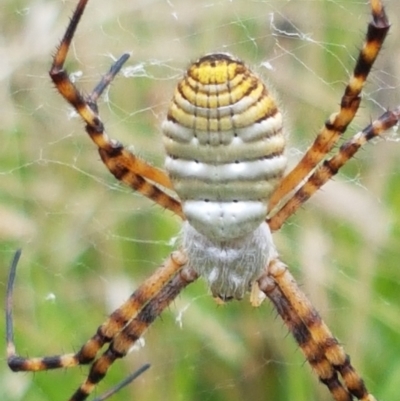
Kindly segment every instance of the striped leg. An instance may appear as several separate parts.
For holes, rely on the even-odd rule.
[[[68,401],[83,401],[88,397],[95,387],[104,377],[110,367],[116,359],[123,358],[129,351],[135,343],[144,333],[147,329],[154,321],[185,287],[197,279],[197,274],[190,268],[184,267],[165,285],[160,290],[153,299],[146,304],[135,318],[125,325],[112,340],[108,348],[92,365],[88,377]]]
[[[165,208],[170,210],[182,218],[184,218],[181,208],[180,202],[155,184],[167,189],[171,189],[171,184],[167,174],[142,160],[127,150],[118,142],[109,138],[104,131],[104,126],[97,112],[97,99],[114,78],[128,58],[128,54],[122,55],[113,65],[93,91],[87,98],[83,96],[72,82],[64,69],[64,65],[71,42],[88,0],[80,0],[64,36],[55,54],[49,74],[59,92],[74,108],[86,124],[86,130],[90,137],[97,146],[102,160],[113,175],[119,180]]]
[[[378,119],[373,122],[366,128],[355,135],[341,146],[338,152],[332,157],[324,161],[313,173],[304,184],[297,191],[278,212],[269,219],[268,223],[272,232],[278,230],[289,217],[296,212],[299,207],[307,200],[323,185],[332,178],[347,161],[354,156],[357,151],[367,142],[383,134],[384,132],[398,124],[400,117],[400,106],[391,111],[387,111]]]
[[[112,342],[115,337],[129,325],[131,321],[142,313],[152,299],[158,299],[159,295],[165,287],[171,286],[172,280],[176,280],[177,274],[180,278],[180,272],[186,261],[186,257],[181,251],[173,252],[163,265],[135,291],[123,305],[112,313],[109,317],[98,329],[96,333],[77,353],[44,357],[28,358],[17,355],[14,342],[13,329],[12,306],[12,296],[17,264],[20,256],[20,251],[18,251],[15,256],[11,267],[7,289],[6,324],[7,350],[7,361],[10,368],[14,371],[36,371],[70,367],[93,362],[97,354],[104,344]]]
[[[351,401],[353,396],[362,401],[377,401],[367,390],[363,381],[350,362],[350,358],[322,320],[319,314],[305,295],[300,289],[285,265],[278,259],[271,262],[265,275],[258,280],[260,288],[271,300],[282,318],[299,345],[311,366],[318,376],[321,382],[327,386],[335,401]],[[338,372],[342,378],[343,384],[339,381]]]
[[[314,169],[330,151],[340,138],[352,121],[359,107],[361,99],[361,92],[373,65],[380,51],[387,34],[390,27],[387,17],[382,4],[381,0],[370,0],[371,6],[372,21],[369,23],[364,45],[361,50],[352,75],[347,85],[341,100],[339,112],[331,115],[317,136],[313,144],[307,151],[301,160],[296,166],[282,181],[271,197],[269,204],[269,211],[273,210],[281,200],[300,184]],[[297,202],[300,204],[304,202],[302,198],[298,197]],[[275,224],[278,228],[281,225]]]

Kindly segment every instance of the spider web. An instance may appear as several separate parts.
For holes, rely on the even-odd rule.
[[[1,7],[1,91],[0,226],[2,265],[0,282],[5,289],[7,267],[15,248],[23,247],[15,296],[17,344],[22,355],[45,355],[76,350],[114,308],[160,264],[174,247],[179,231],[179,220],[117,183],[103,167],[77,116],[51,86],[47,73],[53,49],[62,35],[76,1],[5,1]],[[368,5],[359,1],[261,1],[230,0],[189,2],[182,0],[113,1],[91,0],[79,27],[66,65],[80,88],[89,92],[101,76],[122,52],[132,52],[130,60],[100,102],[100,112],[109,135],[118,139],[155,165],[162,166],[163,153],[159,127],[175,84],[190,62],[208,52],[228,51],[242,58],[274,87],[286,116],[289,139],[288,153],[294,165],[331,112],[335,111],[370,19]],[[332,183],[327,184],[275,237],[279,251],[348,352],[375,394],[382,399],[393,400],[400,366],[395,350],[400,349],[400,324],[398,319],[400,271],[398,265],[400,179],[398,134],[394,129],[381,140],[366,146]],[[255,311],[245,301],[217,308],[201,280],[183,293],[146,335],[143,344],[110,371],[99,391],[110,387],[146,361],[152,364],[151,370],[115,396],[114,400],[203,399],[330,400],[326,390],[319,384],[269,304]],[[398,45],[400,5],[396,0],[385,0],[393,26],[383,52],[366,86],[362,107],[346,137],[350,137],[387,109],[400,103],[400,49]],[[0,368],[0,396],[6,400],[66,400],[88,371],[84,368],[61,373],[12,374],[4,366]]]

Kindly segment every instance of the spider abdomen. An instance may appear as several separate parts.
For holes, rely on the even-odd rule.
[[[284,154],[285,139],[282,130],[282,116],[263,82],[240,61],[227,54],[219,53],[204,56],[190,66],[185,76],[178,84],[169,108],[167,118],[163,124],[164,142],[167,154],[165,165],[177,193],[182,203],[183,211],[190,224],[210,240],[225,241],[242,237],[253,231],[265,220],[267,212],[267,202],[272,192],[281,178],[286,166],[286,158]]]

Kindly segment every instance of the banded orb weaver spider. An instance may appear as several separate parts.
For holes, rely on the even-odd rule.
[[[241,299],[250,289],[255,296],[260,292],[269,298],[295,338],[313,369],[337,401],[349,400],[355,397],[361,400],[374,400],[342,348],[298,286],[277,253],[271,235],[309,198],[345,164],[365,142],[380,135],[398,122],[399,108],[389,111],[341,146],[333,157],[324,159],[351,122],[360,104],[360,93],[389,29],[389,25],[381,1],[371,0],[372,19],[364,45],[342,99],[340,111],[330,117],[301,161],[289,174],[282,178],[285,166],[284,139],[282,132],[282,117],[266,86],[242,61],[226,53],[215,53],[204,56],[190,66],[185,77],[179,82],[163,126],[167,155],[167,174],[143,161],[106,135],[97,110],[97,100],[128,59],[126,54],[121,57],[88,96],[83,96],[71,81],[63,67],[75,31],[88,0],[80,0],[66,33],[55,55],[50,74],[59,92],[76,110],[85,121],[88,134],[98,147],[102,160],[115,177],[185,220],[182,246],[167,259],[161,268],[134,292],[129,300],[114,312],[93,337],[76,354],[39,358],[24,358],[16,355],[14,345],[9,338],[8,361],[11,369],[33,371],[93,363],[88,378],[69,400],[76,401],[85,399],[104,375],[114,360],[123,357],[148,327],[186,286],[201,276],[205,276],[214,296],[222,300]],[[101,347],[109,342],[109,347],[100,358],[95,359]],[[243,261],[243,248],[249,260]]]

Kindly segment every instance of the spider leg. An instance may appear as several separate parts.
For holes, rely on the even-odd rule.
[[[307,327],[283,293],[275,281],[266,273],[259,281],[262,290],[272,302],[275,308],[301,348],[312,368],[323,383],[327,386],[335,401],[351,401],[352,397],[340,381],[337,372],[327,359],[323,351],[313,339]]]
[[[125,158],[123,161],[123,167],[131,171],[135,171],[135,173],[158,184],[165,188],[172,190],[173,188],[168,175],[162,170],[150,165],[134,155],[130,151],[123,150]],[[86,98],[87,105],[94,111],[98,113],[97,101],[104,91],[111,83],[129,57],[129,54],[125,53],[111,66],[107,74],[105,74],[93,90]],[[108,159],[106,154],[102,159],[113,172],[113,165],[112,160]],[[109,167],[107,163],[111,163]],[[128,181],[128,185],[132,186]]]
[[[16,350],[14,340],[13,320],[12,307],[12,296],[16,273],[16,269],[21,255],[21,250],[19,249],[15,253],[11,264],[6,293],[6,334],[7,354],[8,360],[16,354]]]
[[[109,398],[128,385],[143,373],[150,368],[150,364],[145,364],[140,368],[133,373],[131,374],[115,386],[101,395],[101,396],[95,398],[93,401],[104,401]]]
[[[364,44],[361,50],[352,75],[346,87],[341,100],[339,112],[332,114],[319,132],[313,144],[307,151],[301,160],[289,174],[285,176],[279,186],[272,195],[269,202],[269,210],[274,209],[277,204],[306,178],[309,173],[317,166],[337,142],[345,131],[353,119],[359,107],[361,99],[360,95],[371,69],[380,51],[387,34],[390,27],[387,16],[382,5],[381,0],[370,0],[371,6],[372,20],[369,24]]]
[[[184,267],[182,270],[178,271],[174,277],[160,289],[156,296],[145,305],[137,316],[133,319],[120,331],[115,336],[110,343],[109,347],[92,365],[87,378],[70,399],[69,401],[83,401],[88,397],[95,387],[104,377],[110,367],[116,359],[123,358],[131,349],[134,344],[154,321],[170,304],[185,287],[197,279],[197,274],[190,267]]]
[[[186,263],[186,257],[181,251],[173,252],[163,265],[138,288],[122,306],[115,310],[103,324],[98,329],[95,335],[85,343],[77,353],[44,357],[28,358],[17,355],[13,337],[12,298],[14,282],[18,260],[21,252],[17,251],[12,262],[7,289],[6,318],[7,361],[10,368],[14,371],[36,371],[70,367],[93,362],[98,352],[106,343],[110,343],[113,339],[131,320],[135,318],[151,299],[157,297],[160,292],[179,272]]]
[[[275,231],[279,229],[289,216],[295,213],[300,206],[306,201],[323,185],[334,176],[343,165],[367,142],[379,136],[389,129],[398,124],[400,117],[400,106],[393,110],[385,112],[381,117],[374,121],[363,130],[359,132],[347,141],[340,147],[338,152],[332,157],[324,161],[311,175],[306,181],[277,213],[271,217],[268,221],[271,231]]]
[[[104,131],[104,126],[97,112],[97,99],[118,73],[130,55],[124,54],[117,60],[88,97],[82,95],[70,79],[64,65],[71,42],[88,0],[80,0],[64,36],[55,54],[49,74],[59,92],[74,108],[86,124],[86,130],[90,137],[97,146],[101,157],[104,163],[110,171],[116,178],[165,208],[184,218],[180,203],[177,199],[165,192],[163,188],[168,189],[172,188],[168,175],[162,171],[152,166],[139,158],[126,149],[117,141],[110,139]]]
[[[377,401],[368,391],[363,381],[350,362],[350,358],[333,335],[309,300],[301,290],[287,268],[278,258],[270,263],[267,273],[259,279],[259,287],[271,300],[301,348],[311,366],[317,374],[321,381],[327,386],[335,401],[351,401],[353,396],[362,401]],[[345,389],[338,379],[337,372],[342,376]],[[275,285],[271,284],[272,280]]]

